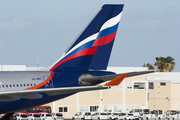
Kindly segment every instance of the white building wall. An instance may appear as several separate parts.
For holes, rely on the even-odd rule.
[[[0,71],[22,71],[26,70],[26,65],[0,65]]]
[[[148,69],[148,67],[109,67],[108,66],[107,71],[112,71],[116,73],[125,73],[129,72],[142,71],[147,71]]]

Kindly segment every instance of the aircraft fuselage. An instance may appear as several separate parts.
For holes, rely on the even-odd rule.
[[[0,113],[9,112],[20,110],[26,108],[40,105],[56,100],[63,98],[72,94],[76,93],[76,92],[69,94],[54,95],[50,96],[45,93],[38,93],[42,95],[42,97],[35,96],[33,95],[29,97],[25,95],[24,99],[21,95],[8,95],[8,94],[5,96],[1,96],[1,92],[15,91],[13,92],[24,90],[43,89],[67,87],[72,86],[70,87],[80,86],[79,79],[82,75],[87,74],[93,76],[101,76],[114,74],[113,72],[103,71],[91,71],[71,72],[60,72],[40,71],[2,71],[0,74]],[[95,81],[90,85],[95,85],[102,82],[104,81]],[[19,99],[14,99],[15,98],[21,98]]]

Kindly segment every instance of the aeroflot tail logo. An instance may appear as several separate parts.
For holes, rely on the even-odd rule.
[[[101,46],[109,43],[114,39],[116,34],[119,23],[121,17],[122,11],[121,13],[105,22],[102,26],[99,32],[94,34],[83,40],[76,45],[72,48],[66,53],[64,53],[62,57],[57,61],[55,66],[52,67],[50,71],[53,71],[53,69],[67,61],[77,57],[88,55],[94,55],[94,49],[91,49],[89,48]]]

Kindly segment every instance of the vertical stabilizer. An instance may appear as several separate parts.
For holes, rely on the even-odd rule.
[[[79,71],[93,69],[97,69],[102,70],[107,68],[108,63],[112,48],[113,44],[116,34],[120,20],[123,8],[123,5],[104,5],[102,8],[90,23],[79,36],[68,49],[59,60],[55,62],[50,70],[51,71],[75,71],[73,70]]]

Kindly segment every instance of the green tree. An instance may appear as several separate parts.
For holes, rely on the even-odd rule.
[[[154,70],[154,68],[151,64],[147,63],[148,64],[144,64],[143,67],[148,67],[149,70]]]
[[[156,61],[154,65],[157,66],[157,72],[171,72],[174,68],[175,65],[174,58],[173,58],[169,56],[165,58],[163,57],[156,57]]]

